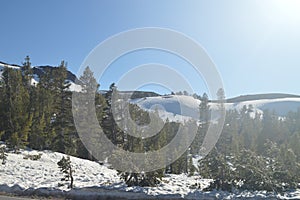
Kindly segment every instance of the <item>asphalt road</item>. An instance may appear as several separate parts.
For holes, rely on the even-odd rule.
[[[0,200],[32,200],[34,199],[26,198],[15,197],[3,196],[1,195],[0,198]]]
[[[22,197],[5,196],[1,195],[0,195],[0,200],[40,200],[37,198]],[[39,199],[42,199],[46,200],[44,199],[53,200],[59,200],[59,198],[41,198]]]

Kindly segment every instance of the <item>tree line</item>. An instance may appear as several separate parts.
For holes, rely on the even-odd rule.
[[[281,192],[293,189],[299,188],[300,178],[300,109],[295,112],[289,112],[286,117],[281,117],[273,111],[264,110],[263,114],[255,113],[252,105],[248,105],[239,110],[228,110],[226,114],[226,118],[222,133],[214,149],[203,159],[199,160],[199,172],[203,178],[211,178],[215,180],[208,189],[219,189],[232,191],[233,189],[262,190],[277,192]]]

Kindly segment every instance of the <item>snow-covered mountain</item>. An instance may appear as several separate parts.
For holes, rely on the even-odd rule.
[[[35,66],[31,69],[33,69],[33,78],[31,81],[32,85],[36,84],[39,82],[40,76],[44,74],[46,70],[55,70],[56,67],[51,66],[47,65],[48,66]],[[81,91],[81,86],[77,84],[76,85],[77,78],[72,72],[68,71],[67,72],[67,81],[71,84],[69,89],[71,90],[69,91]],[[6,67],[16,69],[16,70],[20,70],[21,68],[21,66],[13,64],[8,64],[0,61],[0,78],[2,75],[3,69]]]
[[[190,119],[199,119],[199,108],[200,100],[194,98],[190,96],[176,95],[170,95],[166,96],[148,97],[134,99],[130,102],[136,104],[143,109],[153,111],[157,111],[162,119],[167,119],[167,118],[171,121],[180,121],[178,122],[186,121]]]
[[[141,98],[131,100],[131,102],[136,104],[142,108],[148,110],[158,110],[160,114],[163,118],[168,118],[174,121],[180,118],[188,119],[190,118],[198,120],[199,118],[199,106],[201,101],[190,96],[178,95],[170,95],[166,96],[149,97]],[[245,106],[253,105],[253,110],[252,114],[258,113],[262,114],[265,110],[274,111],[281,116],[285,116],[290,111],[297,111],[298,108],[300,108],[300,97],[293,95],[287,95],[281,94],[271,98],[269,94],[264,95],[256,95],[254,99],[253,96],[248,96],[248,98],[242,98],[229,99],[229,101],[225,103],[226,110],[233,109],[241,110]],[[217,105],[215,102],[211,101],[209,104],[212,109],[216,109]]]

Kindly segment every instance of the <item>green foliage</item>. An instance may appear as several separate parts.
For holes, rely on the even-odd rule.
[[[86,67],[84,71],[82,76],[80,78],[80,83],[83,89],[83,92],[90,94],[95,94],[99,87],[99,83],[98,85],[96,78],[95,80],[94,75],[93,73],[89,67]]]
[[[4,139],[8,140],[8,146],[16,150],[20,148],[20,147],[24,147],[27,143],[28,136],[30,131],[29,126],[30,128],[31,122],[30,113],[28,112],[29,108],[29,93],[25,86],[23,85],[22,80],[22,75],[21,71],[8,68],[4,68],[3,75],[4,88],[3,89],[3,108],[2,113],[7,117],[3,117]]]
[[[276,113],[265,111],[262,121],[261,115],[257,115],[250,117],[252,110],[252,106],[242,108],[240,112],[228,110],[224,128],[214,150],[209,153],[206,157],[199,162],[199,172],[202,177],[215,179],[207,190],[217,189],[228,190],[236,189],[259,190],[264,190],[276,192],[281,192],[296,188],[300,180],[299,177],[299,154],[294,153],[298,150],[299,140],[291,141],[291,138],[298,138],[297,132],[298,130],[291,121],[297,120],[297,115],[293,115],[293,119],[289,119],[285,121],[278,120]],[[292,126],[293,133],[287,130]],[[292,115],[290,112],[290,118]]]
[[[61,64],[56,71],[56,76],[54,76],[55,80],[54,81],[54,89],[55,87],[54,93],[56,98],[54,100],[54,105],[55,117],[52,126],[55,132],[55,136],[52,142],[52,148],[53,150],[69,154],[74,154],[75,140],[75,128],[73,120],[72,111],[71,92],[68,91],[70,84],[66,82],[67,74],[67,69],[64,61],[62,61]]]
[[[135,173],[121,172],[119,173],[121,178],[122,179],[123,179],[128,186],[135,186],[148,187],[152,187],[156,186],[161,182],[163,170],[158,170],[153,172],[139,173]]]
[[[146,153],[149,151],[154,151],[161,148],[166,142],[166,137],[167,132],[165,131],[166,125],[164,127],[158,134],[152,137],[143,139],[140,137],[134,137],[128,134],[128,131],[134,132],[136,134],[142,134],[141,130],[137,129],[133,127],[128,127],[133,124],[128,123],[127,126],[127,131],[123,131],[116,126],[118,125],[112,124],[112,127],[107,126],[105,130],[107,135],[112,138],[113,142],[115,139],[115,144],[127,151],[139,153]],[[128,186],[148,186],[153,187],[160,183],[165,171],[164,169],[161,169],[150,172],[140,173],[136,173],[120,172],[120,177],[125,181]],[[147,125],[150,121],[150,116],[154,125],[162,124],[163,123],[156,113],[152,113],[150,114],[135,105],[129,105],[129,112],[130,116],[124,116],[125,112],[124,113],[121,106],[119,110],[115,110],[116,114],[121,116],[114,116],[116,120],[128,117],[127,119],[130,118],[138,125]],[[145,160],[146,164],[151,165],[151,161],[146,159]],[[163,161],[164,157],[161,155],[157,158]],[[115,98],[114,94],[111,98]]]
[[[27,146],[34,149],[40,150],[49,149],[73,155],[81,156],[87,158],[86,154],[82,155],[82,145],[77,134],[73,120],[72,111],[72,94],[68,89],[70,85],[67,80],[67,68],[64,60],[58,67],[50,68],[44,68],[40,78],[39,83],[35,85],[31,85],[31,80],[33,76],[33,71],[31,67],[30,58],[27,56],[20,70],[9,68],[4,68],[0,84],[0,139],[6,142],[8,147],[16,151],[20,148]],[[103,96],[96,92],[94,98],[97,105],[96,113],[101,118],[104,116],[105,100]],[[91,82],[90,86],[96,82],[92,77],[92,72],[84,74],[89,77]]]

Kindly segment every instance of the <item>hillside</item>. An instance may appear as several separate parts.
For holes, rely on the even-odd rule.
[[[203,192],[203,189],[209,185],[210,180],[206,179],[202,179],[197,175],[189,177],[183,174],[179,175],[168,175],[163,178],[163,182],[156,187],[127,187],[125,183],[120,179],[116,170],[110,169],[108,164],[100,165],[99,163],[74,157],[71,157],[72,166],[74,170],[74,181],[75,187],[72,191],[65,186],[59,186],[58,183],[62,183],[60,179],[64,176],[59,170],[57,163],[66,154],[48,151],[21,150],[20,154],[8,153],[8,157],[6,165],[0,165],[0,192],[10,193],[22,195],[33,195],[59,197],[66,197],[74,199],[95,199],[101,198],[128,199],[218,199],[222,198],[231,199],[257,198],[262,199],[270,198],[285,199],[295,199],[300,198],[300,191],[290,192],[289,194],[277,195],[270,193],[254,191],[254,192],[231,193],[223,191],[219,191]],[[42,156],[40,160],[27,160],[23,158],[29,155],[36,155],[41,154]]]
[[[236,103],[246,101],[260,100],[267,99],[271,100],[272,99],[292,98],[300,98],[300,96],[298,95],[287,94],[277,93],[270,93],[266,94],[260,94],[246,95],[242,95],[237,97],[231,98],[226,100],[227,103]]]
[[[281,116],[286,116],[289,111],[297,111],[298,108],[300,108],[300,97],[295,95],[277,94],[276,95],[270,94],[262,94],[241,98],[231,99],[225,103],[225,108],[228,110],[232,109],[241,110],[245,106],[253,105],[253,113],[262,113],[266,110],[273,111]],[[161,111],[161,115],[163,114],[172,118],[179,115],[195,119],[199,119],[199,106],[201,101],[190,96],[176,95],[165,96],[151,97],[135,99],[130,102],[137,104],[142,108],[148,110],[157,110]],[[217,105],[213,102],[209,103],[209,104],[212,109],[215,109]],[[246,100],[247,99],[253,99],[251,100]]]

